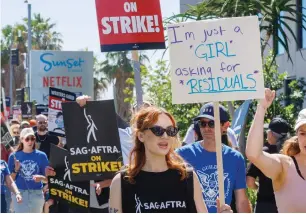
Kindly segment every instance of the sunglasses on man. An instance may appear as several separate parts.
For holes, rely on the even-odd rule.
[[[215,126],[215,124],[213,120],[212,120],[208,122],[202,121],[200,120],[197,122],[198,124],[201,128],[205,128],[207,126],[210,128],[214,128]]]
[[[159,126],[154,126],[150,128],[145,129],[147,130],[151,130],[151,131],[154,135],[159,137],[163,136],[166,131],[166,134],[170,137],[174,137],[178,134],[179,130],[177,127],[171,126],[170,126],[165,129],[163,127]]]

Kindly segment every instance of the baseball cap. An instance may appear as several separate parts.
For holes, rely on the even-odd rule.
[[[276,117],[272,119],[268,127],[268,129],[269,129],[274,132],[281,135],[286,135],[289,131],[290,127],[287,121],[282,118],[278,117]]]
[[[34,136],[35,136],[35,134],[32,128],[25,128],[21,131],[20,136],[20,138],[25,138],[31,135]]]
[[[20,125],[22,128],[25,124],[26,125],[30,126],[30,123],[27,121],[22,121]]]
[[[36,118],[37,121],[47,121],[47,117],[45,115],[41,114],[39,115],[37,115]]]
[[[302,126],[306,124],[306,108],[302,110],[299,112],[298,118],[295,125],[295,131],[297,130]]]
[[[204,105],[203,105],[201,109],[200,108],[200,113],[195,119],[195,120],[199,120],[201,118],[208,118],[206,119],[214,120],[214,107],[213,103],[208,103]],[[223,105],[219,104],[220,117],[220,121],[224,121],[225,122],[229,121],[230,118],[226,108]]]

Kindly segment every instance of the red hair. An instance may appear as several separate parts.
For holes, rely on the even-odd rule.
[[[153,106],[150,107],[147,107],[142,109],[136,113],[131,121],[131,125],[134,129],[133,133],[134,135],[134,147],[131,152],[129,159],[130,163],[127,168],[127,180],[131,183],[135,183],[134,179],[139,173],[145,164],[146,162],[145,148],[143,143],[138,139],[138,133],[143,131],[148,128],[153,126],[158,120],[159,115],[164,114],[168,116],[174,127],[176,124],[174,117],[169,113],[163,109]],[[185,179],[187,174],[185,165],[182,158],[174,152],[174,146],[171,146],[170,150],[166,156],[167,166],[171,169],[175,169],[179,171],[181,175],[181,180]],[[174,141],[178,141],[178,136],[174,137]]]

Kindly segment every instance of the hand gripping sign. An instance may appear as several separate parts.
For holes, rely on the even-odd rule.
[[[219,108],[219,101],[231,101],[238,100],[259,99],[264,97],[264,86],[261,55],[259,25],[257,16],[246,17],[219,19],[215,19],[203,21],[172,24],[167,27],[168,31],[171,69],[172,101],[175,104],[192,103],[198,103],[214,101],[215,128],[217,159],[218,175],[219,194],[221,205],[224,204],[224,186],[223,165],[221,149],[220,117]]]
[[[96,8],[98,25],[101,48],[101,52],[134,50],[155,49],[164,49],[165,47],[164,37],[161,13],[160,4],[159,0],[152,0],[148,1],[140,0],[118,0],[114,1],[104,0],[96,0]]]

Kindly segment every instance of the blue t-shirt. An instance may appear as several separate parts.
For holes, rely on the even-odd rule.
[[[7,163],[3,160],[1,160],[0,164],[1,162],[1,194],[4,194],[6,189],[6,186],[4,186],[5,179],[7,175],[10,175],[10,171],[9,171]]]
[[[16,159],[20,161],[21,165],[20,169],[16,177],[15,181],[18,188],[18,189],[25,190],[33,190],[42,189],[43,185],[42,182],[36,183],[33,179],[33,175],[45,175],[45,168],[49,165],[47,157],[45,153],[37,150],[35,150],[31,153],[24,153],[23,151],[19,151],[15,153],[16,157]],[[14,160],[14,154],[11,154],[8,163],[10,171],[13,171],[15,167]]]
[[[177,150],[178,154],[188,163],[193,167],[197,175],[202,186],[203,197],[204,199],[209,213],[216,213],[217,209],[216,200],[218,196],[217,160],[216,157],[216,152],[209,152],[203,148],[199,142],[195,142],[195,143],[182,147]],[[233,149],[227,146],[223,145],[222,148],[224,179],[225,203],[229,205],[231,204],[233,190],[242,189],[246,189],[246,172],[244,158],[240,153]]]

